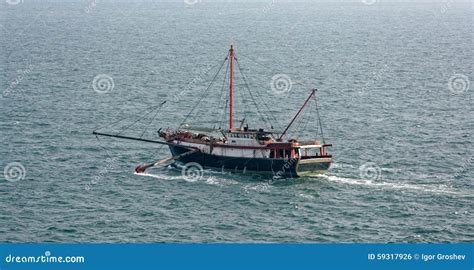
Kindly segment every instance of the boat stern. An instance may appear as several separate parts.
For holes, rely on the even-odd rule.
[[[301,145],[298,150],[300,158],[298,163],[296,167],[296,172],[298,176],[316,176],[325,173],[329,169],[332,162],[333,157],[327,151],[327,147],[333,146],[330,144],[321,144],[318,142],[313,143],[311,142],[306,142]]]
[[[298,163],[296,168],[296,172],[299,177],[311,176],[315,176],[320,175],[324,173],[329,169],[332,162],[332,157],[319,157],[317,158],[300,159]]]

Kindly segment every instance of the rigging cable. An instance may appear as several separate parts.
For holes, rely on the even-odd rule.
[[[309,114],[308,112],[306,121],[303,120],[304,125],[303,125],[302,129],[299,133],[304,135],[303,133],[306,129],[308,125],[311,120],[311,116],[314,110],[313,105],[312,107],[310,102],[310,110],[308,110]],[[299,137],[298,138],[299,140]]]
[[[298,115],[294,122],[292,127],[289,128],[290,134],[293,135],[294,131],[298,132],[299,134],[300,130],[301,126],[302,126],[304,121],[307,116],[307,110],[305,110],[303,109],[302,113]]]
[[[128,129],[142,120],[146,118],[147,117],[141,117],[136,120],[136,121],[129,125],[125,126],[126,127],[122,129],[122,130],[115,134],[115,135],[119,135],[121,134]],[[161,104],[152,110],[148,113],[147,114],[147,115],[153,113],[154,111],[158,109],[159,112],[160,106],[161,105],[165,103],[163,103]]]
[[[151,120],[148,125],[146,125],[144,130],[140,137],[141,139],[143,136],[146,132],[148,128],[152,123],[153,122],[160,111],[162,107],[163,106],[160,106],[158,110],[157,110],[155,114]],[[160,105],[164,105],[167,102],[165,101],[160,104]]]
[[[132,117],[124,117],[120,119],[104,126],[103,127],[99,127],[93,130],[95,131],[108,127],[109,127],[120,122],[124,120],[130,119]],[[140,111],[139,110],[139,115],[140,114],[151,109],[153,110],[151,112],[155,110],[158,107],[162,106],[165,102],[164,102],[158,105],[153,105],[146,108]]]
[[[255,106],[259,115],[263,121],[264,123],[268,125],[267,121],[264,116],[264,115],[260,110],[258,105],[248,85],[246,77],[242,71],[242,70],[239,63],[236,58],[236,60],[237,66],[241,74],[244,81],[245,86],[248,91]],[[270,124],[270,128],[273,129],[273,125]],[[276,122],[276,119],[275,120]]]
[[[228,106],[229,99],[226,96],[225,105],[222,116],[221,121],[222,126],[226,127],[225,126],[227,121],[226,117],[227,115],[226,113]]]
[[[256,97],[260,99],[267,110],[273,121],[275,121],[274,123],[278,125],[278,129],[281,129],[281,125],[272,113],[271,112],[270,114],[271,110],[268,105],[265,101],[263,97],[262,98],[257,90],[256,92]],[[239,54],[241,56],[248,59],[254,63],[255,63],[266,69],[268,68],[268,67],[260,63],[245,55]],[[270,120],[270,117],[269,118]]]
[[[243,91],[238,91],[240,90],[239,86],[241,86],[241,84],[234,84],[236,90],[235,92],[237,96],[238,94],[240,98],[242,103],[240,104],[243,106],[235,106],[238,108],[242,108],[242,111],[244,115],[243,120],[247,119],[247,113],[249,112],[247,106],[245,106],[245,100],[246,96],[245,96]],[[235,81],[237,81],[237,71],[235,75],[236,77]],[[236,120],[239,122],[241,122],[240,118]],[[235,58],[236,60],[237,63],[237,58]],[[243,76],[242,72],[241,75]],[[245,84],[244,85],[245,87]],[[251,111],[250,112],[251,114]]]
[[[228,99],[226,94],[225,96],[226,98],[225,103],[222,104],[223,110],[221,121],[219,123],[219,128],[220,130],[222,126],[225,126],[225,123],[226,119],[225,119],[227,107]],[[226,84],[227,78],[227,73],[230,65],[229,61],[228,64],[226,66],[226,70],[224,75],[223,84],[222,82],[221,92],[220,96],[218,100],[220,103],[220,101],[224,95],[224,89]],[[221,107],[220,105],[219,107]]]
[[[218,63],[207,70],[204,74],[206,77],[210,72],[210,71],[214,69],[215,67],[219,66],[219,61]],[[179,126],[179,127],[182,126],[191,113],[191,111],[181,123]],[[162,145],[156,149],[155,154],[156,154],[166,145]],[[222,67],[223,63],[225,63],[227,59],[227,56],[224,61],[221,65],[221,66],[214,77],[215,79],[215,77],[219,72]],[[194,110],[197,105],[198,105],[201,100],[199,100],[198,104],[191,110]]]
[[[316,96],[314,94],[314,98],[316,107],[316,111],[318,119],[321,135],[323,143],[324,145],[325,143],[325,141],[323,131],[322,124],[320,116],[318,107],[317,102]]]
[[[218,70],[213,77],[205,92],[198,101],[192,109],[186,116],[179,126],[181,127],[184,123],[194,111],[201,102],[203,99],[207,94],[207,93],[212,86],[215,81],[216,78],[223,66],[226,61],[227,61],[228,57],[228,56],[227,56],[220,66]],[[229,55],[229,53],[227,54]]]

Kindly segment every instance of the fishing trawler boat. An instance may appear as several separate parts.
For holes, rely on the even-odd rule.
[[[277,133],[260,128],[252,129],[245,122],[245,118],[238,126],[234,126],[234,87],[233,83],[234,75],[234,61],[236,61],[234,50],[232,45],[225,60],[228,64],[229,87],[228,98],[229,103],[228,118],[228,126],[224,128],[216,128],[194,127],[185,124],[175,129],[167,128],[158,130],[158,134],[161,140],[152,140],[93,131],[93,134],[97,135],[164,144],[169,147],[172,157],[152,163],[136,167],[135,172],[142,173],[148,168],[159,165],[172,160],[187,164],[188,163],[198,164],[204,168],[210,168],[245,173],[264,173],[279,177],[290,177],[313,176],[324,173],[331,166],[332,156],[327,150],[331,145],[317,139],[307,140],[298,140],[285,137],[287,132],[298,118],[304,109],[313,99],[316,103],[316,89],[312,89],[301,107],[291,121],[281,133]],[[320,124],[321,135],[323,136],[322,128]]]

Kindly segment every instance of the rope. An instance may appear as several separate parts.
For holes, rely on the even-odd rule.
[[[179,127],[182,126],[187,119],[191,114],[193,110],[197,107],[197,105],[201,102],[202,98],[197,102],[199,103],[195,105],[192,110],[180,124]],[[222,67],[222,66],[227,60],[229,53],[228,53],[225,59],[219,68],[219,69],[214,76],[213,79],[214,80],[217,75],[220,71]],[[219,65],[217,64],[216,64],[205,72],[204,75],[206,75],[217,66]],[[166,146],[164,145],[159,146],[161,147],[156,148],[155,155]],[[211,85],[210,85],[206,91],[210,88]],[[204,98],[204,95],[203,96]]]
[[[221,126],[225,127],[226,121],[226,113],[228,106],[229,99],[226,98],[225,105],[222,116],[221,121]]]
[[[111,123],[102,127],[100,127],[93,130],[96,131],[110,126],[118,123],[124,120],[132,118],[130,117],[125,117],[123,118],[122,118],[117,121]],[[139,110],[139,114],[148,110],[151,108],[153,108],[152,112],[156,107],[163,105],[165,103],[163,103],[159,105],[153,105],[146,108],[140,111]]]
[[[148,125],[146,125],[144,130],[140,137],[141,139],[143,136],[146,132],[148,128],[152,123],[153,122],[160,111],[162,107],[163,106],[160,106],[156,112],[154,116],[151,120]],[[160,104],[160,105],[163,105],[167,102],[165,101]]]
[[[269,121],[274,123],[278,125],[280,129],[281,126],[278,121],[272,113],[270,113],[271,110],[267,103],[266,103],[264,98],[259,95],[261,94],[257,91],[256,90],[255,94],[257,97],[263,104],[265,108],[268,112],[269,117],[266,117],[270,120]],[[249,88],[245,74],[242,71],[240,67],[240,65],[238,61],[236,61],[238,65],[240,71],[243,76],[245,84],[251,95],[252,95]],[[262,66],[264,65],[258,63],[258,62],[252,60],[254,62]],[[271,129],[273,129],[273,125],[269,125],[271,126]],[[246,58],[251,59],[247,57],[244,58]],[[253,100],[253,95],[252,98]]]
[[[244,115],[243,119],[247,119],[247,114],[249,111],[247,107],[246,105],[245,107],[245,99],[244,92],[242,91],[238,91],[240,90],[239,86],[242,86],[239,84],[234,84],[236,91],[234,91],[235,94],[239,96],[242,101],[242,106],[235,107],[238,108],[242,108],[242,111]],[[237,119],[240,125],[240,119]],[[237,58],[236,61],[237,63]],[[237,73],[236,76],[237,78]],[[241,74],[242,76],[242,73]],[[236,80],[237,82],[237,79]],[[245,84],[244,85],[245,87]],[[250,112],[251,114],[251,111]]]
[[[309,111],[308,112],[310,113],[307,113],[307,117],[306,121],[304,121],[303,120],[304,124],[300,133],[301,134],[305,131],[308,125],[311,120],[311,116],[313,111],[313,106],[309,105],[311,106]]]
[[[102,144],[102,143],[97,135],[95,136],[101,148],[103,148],[109,158],[113,158],[112,157],[107,150]]]
[[[263,119],[264,124],[268,125],[263,113],[261,112],[257,103],[251,91],[247,82],[246,76],[244,74],[241,69],[239,62],[236,59],[237,66],[241,74],[244,81],[245,86],[249,93],[259,115],[261,119],[262,121]],[[273,129],[273,127],[270,123],[270,128]],[[275,120],[276,122],[276,119]]]
[[[320,116],[318,107],[317,105],[317,101],[316,97],[314,97],[316,109],[319,124],[322,140],[324,145],[325,143],[325,141],[323,131],[322,124]]]
[[[192,109],[186,116],[184,120],[181,122],[180,126],[182,126],[197,107],[200,104],[204,97],[206,97],[207,93],[212,86],[215,81],[216,78],[223,66],[226,61],[227,61],[228,57],[229,56],[227,56],[220,66],[218,70],[213,77],[205,92],[198,101]]]
[[[125,126],[126,127],[122,129],[122,130],[115,134],[115,135],[119,135],[123,133],[124,131],[128,130],[128,129],[142,120],[146,118],[147,117],[141,117],[136,120],[136,121],[129,125]],[[159,109],[159,105],[158,107],[153,108],[153,110],[152,110],[148,113],[147,114],[147,115],[150,114],[157,109]]]
[[[222,104],[223,112],[221,120],[219,123],[219,128],[220,130],[221,126],[225,126],[225,119],[227,107],[228,100],[226,95],[226,98],[225,103]],[[221,89],[221,94],[219,98],[219,102],[221,100],[224,95],[224,89],[226,84],[227,78],[227,73],[230,65],[229,61],[227,65],[226,64],[226,69],[224,78]],[[221,107],[220,105],[219,107]]]

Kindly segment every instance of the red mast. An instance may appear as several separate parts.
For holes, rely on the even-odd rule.
[[[233,126],[232,122],[233,114],[233,64],[234,52],[232,44],[230,47],[230,91],[229,100],[230,104],[229,109],[230,107],[229,116],[229,130],[232,130]]]

